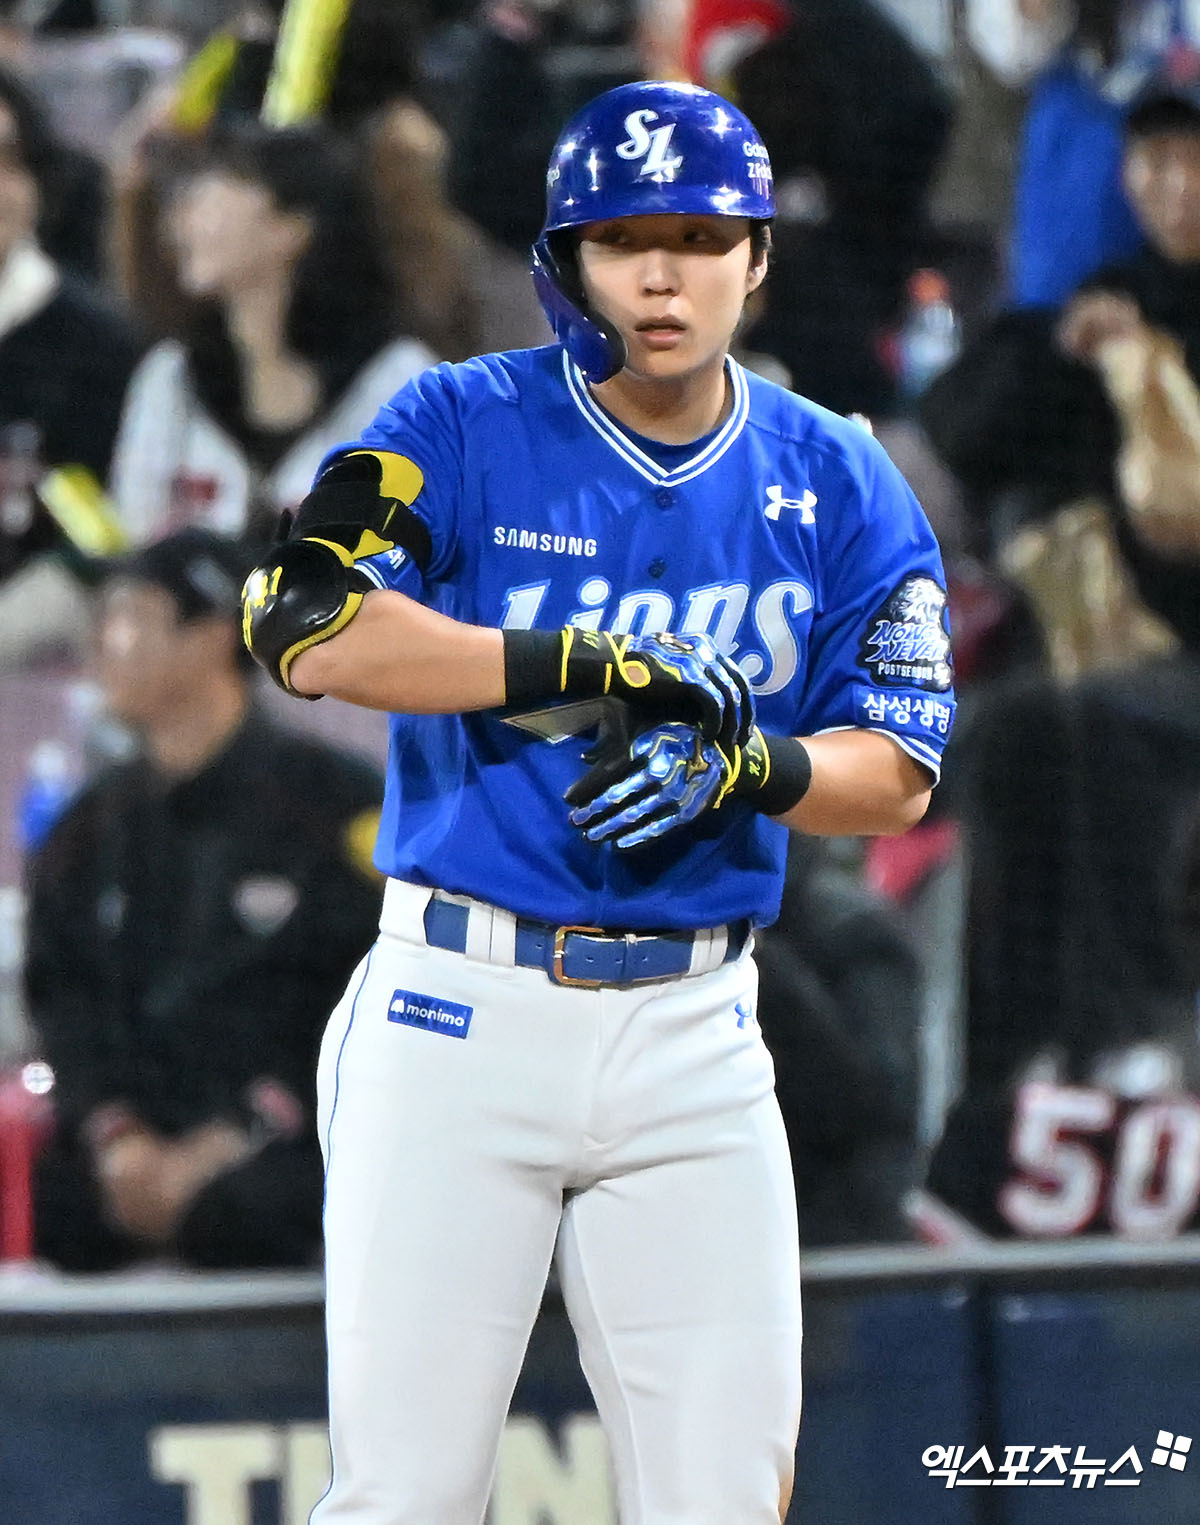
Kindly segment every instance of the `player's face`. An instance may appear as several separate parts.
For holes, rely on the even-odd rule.
[[[210,171],[188,182],[177,196],[168,214],[167,228],[175,250],[180,286],[191,296],[229,297],[291,270],[311,236],[311,225],[303,215],[280,210],[267,187],[223,171]]]
[[[1196,131],[1161,131],[1135,140],[1126,151],[1124,175],[1127,192],[1150,242],[1171,260],[1187,263],[1200,259],[1200,123]]]
[[[580,269],[588,301],[620,330],[628,349],[627,369],[647,379],[680,379],[724,358],[748,296],[765,277],[766,259],[753,261],[748,219],[710,215],[656,214],[589,223],[581,229],[579,248]]]
[[[97,676],[111,715],[134,728],[153,724],[169,715],[210,651],[204,628],[207,622],[181,622],[174,600],[165,588],[132,580],[114,582],[105,592],[100,611],[96,657]]]

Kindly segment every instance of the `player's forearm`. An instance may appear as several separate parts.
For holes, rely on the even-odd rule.
[[[327,694],[365,707],[414,714],[456,713],[501,705],[505,697],[503,638],[500,630],[461,623],[426,607],[400,593],[380,590],[366,595],[357,614],[337,635],[300,653],[290,667],[290,681],[303,694]]]
[[[812,780],[803,798],[779,819],[788,827],[814,835],[899,835],[922,819],[931,797],[930,775],[885,734],[861,730],[845,730],[802,739],[812,764]]]

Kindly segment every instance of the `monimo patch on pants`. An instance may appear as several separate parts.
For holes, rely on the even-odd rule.
[[[460,1038],[467,1037],[474,1008],[412,991],[395,990],[389,1006],[388,1021]]]

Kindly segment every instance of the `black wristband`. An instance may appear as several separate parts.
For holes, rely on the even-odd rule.
[[[803,743],[793,737],[764,734],[756,727],[744,750],[741,773],[732,791],[735,796],[745,798],[756,810],[773,817],[786,814],[806,795],[812,779],[811,757]]]
[[[502,633],[504,658],[505,705],[523,705],[543,703],[562,694],[563,640],[561,631],[505,629]]]

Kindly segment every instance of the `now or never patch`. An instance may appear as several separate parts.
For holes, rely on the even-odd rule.
[[[879,685],[922,689],[931,692],[948,692],[953,679],[945,590],[931,577],[912,574],[901,581],[871,617],[859,648],[858,659]]]
[[[389,1004],[388,1021],[464,1039],[469,1031],[473,1007],[406,990],[396,990]]]

